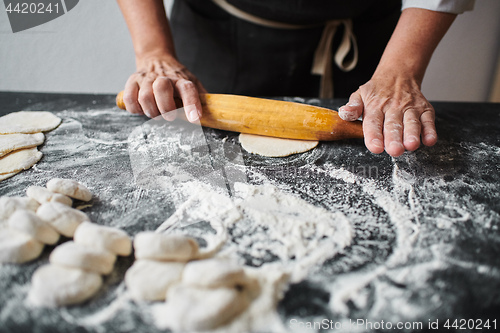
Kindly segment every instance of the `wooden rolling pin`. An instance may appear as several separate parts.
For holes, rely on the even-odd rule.
[[[200,94],[203,111],[200,121],[201,125],[207,127],[230,131],[276,137],[293,139],[329,141],[353,138],[363,138],[362,125],[360,121],[351,122],[342,120],[336,111],[325,108],[298,103],[226,94]],[[116,103],[119,108],[124,109],[123,91],[117,95]]]

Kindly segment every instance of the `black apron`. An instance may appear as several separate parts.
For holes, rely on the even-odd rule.
[[[209,0],[175,0],[170,21],[178,58],[190,71],[198,77],[208,91],[214,93],[228,93],[252,96],[291,96],[318,97],[320,77],[311,73],[314,53],[323,32],[322,26],[307,29],[289,30],[264,27],[233,17]],[[351,72],[344,72],[333,64],[333,76],[335,97],[346,98],[360,86],[369,80],[375,69],[400,16],[401,0],[390,0],[386,1],[372,0],[343,1],[335,0],[236,0],[228,2],[251,14],[264,18],[281,22],[296,24],[313,24],[325,22],[329,20],[351,18],[359,52],[358,64]],[[340,27],[334,39],[334,51],[339,44],[342,34]]]

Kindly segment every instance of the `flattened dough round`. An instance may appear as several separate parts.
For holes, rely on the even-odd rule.
[[[23,263],[37,258],[41,253],[45,245],[30,236],[12,229],[0,229],[0,263]]]
[[[148,260],[137,260],[127,271],[125,275],[125,283],[134,300],[156,301],[165,300],[168,288],[180,281],[185,264],[178,262],[163,262]]]
[[[0,174],[0,181],[6,180],[7,179],[15,175],[21,171],[17,172],[16,172],[4,174]]]
[[[35,164],[41,159],[43,154],[37,150],[36,146],[35,148],[24,149],[12,152],[0,158],[0,174],[7,174],[24,170],[31,168]]]
[[[95,295],[102,285],[102,278],[98,273],[87,272],[80,269],[53,265],[49,264],[41,267],[36,270],[32,277],[32,284],[28,296],[28,301],[32,304],[36,306],[54,307],[82,303]]]
[[[110,252],[117,255],[126,256],[130,255],[132,250],[132,241],[125,231],[115,228],[99,225],[89,222],[84,222],[79,225],[74,234],[74,241],[79,244],[93,248]]]
[[[26,134],[15,133],[15,134],[0,135],[0,157],[5,155],[12,151],[22,149],[35,147],[42,144],[45,139],[44,133]]]
[[[92,199],[92,195],[90,191],[83,185],[74,180],[69,179],[55,178],[48,181],[46,185],[49,190],[53,192],[63,194],[72,198],[84,201],[88,201]]]
[[[60,123],[61,119],[50,112],[42,111],[20,111],[8,114],[0,118],[0,134],[27,133],[35,133],[49,131],[57,127]]]
[[[69,241],[56,247],[50,255],[49,259],[50,263],[63,266],[77,268],[106,275],[112,272],[116,257],[116,256],[108,252],[80,245],[72,241]]]
[[[48,244],[54,244],[58,241],[60,236],[58,232],[49,224],[38,217],[35,213],[28,210],[18,210],[12,214],[9,219],[8,222],[10,228],[30,236],[43,243]]]
[[[318,145],[318,141],[314,141],[298,140],[277,138],[241,133],[239,136],[239,140],[243,148],[247,151],[251,153],[269,157],[283,157],[299,153],[305,152],[314,148]]]

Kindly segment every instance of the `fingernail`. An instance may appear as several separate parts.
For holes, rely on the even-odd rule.
[[[361,106],[359,105],[361,104],[357,101],[350,101],[350,102],[346,104],[346,106],[353,107]]]
[[[371,141],[372,145],[373,145],[380,148],[383,148],[383,144],[381,140],[377,139],[374,139]]]
[[[431,141],[436,139],[436,136],[432,135],[433,134],[429,134],[425,136],[426,141]]]
[[[199,119],[199,115],[195,105],[189,105],[184,107],[185,111],[189,121],[192,122],[194,122],[198,120]]]
[[[398,150],[402,148],[404,148],[404,147],[401,143],[397,142],[391,142],[389,145],[389,149],[394,150]]]
[[[417,142],[418,140],[419,139],[415,136],[410,136],[405,140],[409,143]]]

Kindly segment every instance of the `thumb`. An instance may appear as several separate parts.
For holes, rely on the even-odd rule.
[[[364,107],[361,95],[359,90],[350,95],[349,102],[345,105],[340,107],[338,112],[341,119],[348,121],[353,121],[358,119],[363,113]]]

